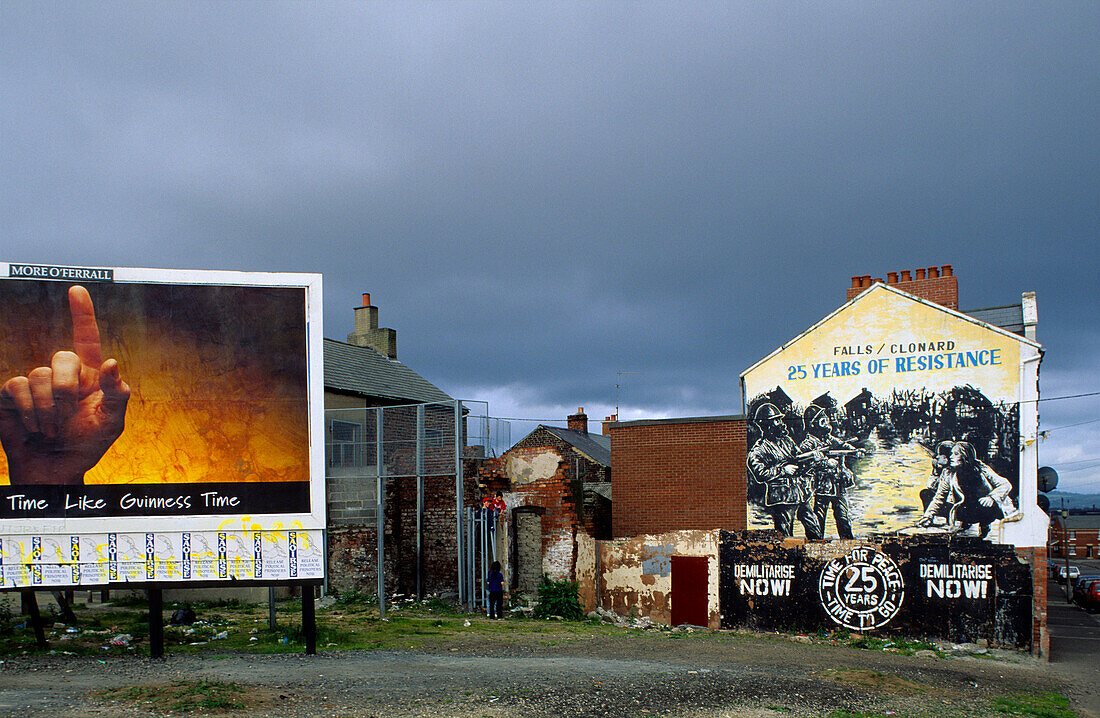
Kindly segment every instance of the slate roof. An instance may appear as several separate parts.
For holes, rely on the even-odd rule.
[[[1070,514],[1065,520],[1068,530],[1079,530],[1100,529],[1100,514]],[[1063,520],[1060,516],[1056,518],[1060,524]],[[1056,510],[1052,508],[1052,514]]]
[[[590,434],[563,428],[541,425],[539,426],[560,439],[570,444],[578,451],[594,462],[606,467],[611,467],[611,444],[610,437],[600,434]]]
[[[1016,304],[972,310],[966,310],[962,312],[970,317],[1013,333],[1023,336],[1025,331],[1022,304]]]
[[[418,403],[435,402],[450,402],[454,399],[399,361],[389,359],[372,348],[353,345],[326,338],[323,345],[324,365],[324,382],[326,390],[362,395],[400,402]]]

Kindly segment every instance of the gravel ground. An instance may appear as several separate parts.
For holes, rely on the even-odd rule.
[[[629,718],[648,716],[823,716],[836,709],[904,716],[984,715],[991,712],[992,698],[1014,693],[1053,690],[1073,697],[1075,687],[1044,663],[1019,654],[998,653],[996,658],[920,658],[827,644],[802,644],[783,636],[718,633],[681,633],[624,631],[622,636],[504,641],[489,643],[471,636],[417,651],[339,651],[308,657],[296,654],[171,656],[166,659],[24,656],[6,659],[0,666],[0,716],[143,716],[168,713],[168,706],[106,699],[93,693],[104,688],[163,684],[177,680],[233,681],[247,686],[247,709],[236,715],[269,716],[457,716],[466,717],[559,716]]]

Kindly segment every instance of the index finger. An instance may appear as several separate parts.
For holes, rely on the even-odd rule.
[[[83,286],[75,285],[68,289],[68,294],[73,330],[73,348],[83,365],[90,366],[98,370],[102,364],[100,338],[92,301],[89,293]]]

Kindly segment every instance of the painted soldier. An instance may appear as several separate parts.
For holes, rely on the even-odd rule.
[[[819,538],[823,536],[827,517],[831,506],[839,538],[853,539],[847,491],[855,484],[854,474],[845,464],[845,456],[858,455],[859,451],[853,446],[833,434],[834,427],[826,408],[813,404],[803,413],[808,434],[798,447],[800,457],[808,458],[810,462],[807,472],[811,480],[814,496],[814,515]]]
[[[795,517],[801,522],[808,538],[815,539],[820,537],[816,520],[808,506],[812,491],[807,478],[798,463],[796,445],[790,436],[782,413],[774,404],[764,403],[757,408],[754,415],[754,422],[761,433],[761,438],[757,440],[748,452],[747,465],[749,476],[764,487],[763,506],[773,517],[775,530],[786,536],[792,536]]]

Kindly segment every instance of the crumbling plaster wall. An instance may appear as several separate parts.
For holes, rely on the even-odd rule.
[[[577,497],[571,482],[567,460],[553,447],[513,448],[503,462],[502,471],[512,490],[504,492],[504,500],[509,510],[533,506],[542,509],[541,522],[542,572],[554,580],[576,580],[575,563],[579,549],[578,537],[583,534],[583,527],[577,509]]]
[[[577,557],[575,569],[579,600],[586,613],[595,609],[598,603],[599,577],[598,573],[599,567],[598,554],[600,542],[585,534],[577,534]]]
[[[601,586],[600,591],[603,607],[620,614],[644,616],[657,623],[670,625],[672,618],[672,555],[706,557],[708,562],[707,609],[709,627],[718,628],[721,622],[718,597],[718,530],[689,530],[617,539],[600,543]]]

